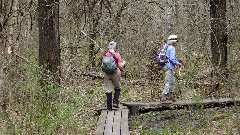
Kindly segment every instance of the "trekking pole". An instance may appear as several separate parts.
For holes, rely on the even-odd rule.
[[[183,62],[184,61],[180,60],[179,61],[182,65],[182,66],[179,67],[178,75],[180,75],[177,77],[178,83],[179,86],[179,81],[182,81],[182,79],[181,75],[182,77],[181,72],[183,66]],[[182,96],[182,89],[180,89],[179,91],[180,93],[181,98]]]
[[[103,52],[104,52],[102,48],[98,45],[96,41],[94,40],[83,31],[81,30],[80,29],[81,33],[82,33],[87,37],[93,42],[94,42],[95,45]]]

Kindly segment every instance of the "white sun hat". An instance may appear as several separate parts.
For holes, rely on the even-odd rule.
[[[115,41],[111,41],[108,46],[109,49],[113,49],[117,47],[117,43]]]
[[[177,35],[170,35],[168,38],[168,44],[171,44],[175,42],[178,42],[178,38]]]

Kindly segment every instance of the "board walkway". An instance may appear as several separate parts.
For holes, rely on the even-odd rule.
[[[109,111],[105,109],[102,110],[99,119],[97,126],[96,133],[96,135],[129,135],[128,118],[129,111],[127,107],[122,106],[118,109],[115,109],[111,111]]]
[[[190,108],[210,108],[220,106],[227,106],[236,105],[240,105],[240,98],[222,98],[218,99],[212,99],[194,100],[183,101],[171,102],[132,102],[124,102],[122,103],[123,105],[128,107],[130,111],[130,114],[132,114],[146,111],[146,113],[148,109],[150,111],[154,110],[158,111],[165,110],[181,109]]]
[[[194,108],[201,108],[205,107],[207,108],[219,106],[223,106],[240,105],[240,98],[222,98],[220,99],[210,99],[212,100],[207,99],[192,101],[191,100],[187,101],[167,102],[161,103],[163,102],[147,102],[149,103],[143,102],[124,102],[120,103],[124,106],[122,106],[121,105],[119,109],[114,109],[111,111],[105,110],[107,109],[102,109],[100,110],[101,112],[98,123],[97,124],[96,135],[130,135],[128,121],[129,114],[139,113],[140,111],[145,109],[151,111],[156,110],[154,111],[169,110],[175,109]]]

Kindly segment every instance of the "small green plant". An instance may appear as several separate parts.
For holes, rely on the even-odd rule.
[[[134,123],[130,123],[130,125],[133,129],[136,128],[138,129],[136,134],[140,133],[141,134],[147,134],[147,133],[156,135],[169,134],[176,134],[180,135],[191,134],[210,134],[227,133],[232,134],[237,133],[237,125],[236,120],[232,120],[232,117],[236,117],[235,110],[232,108],[212,108],[210,109],[201,109],[179,110],[173,110],[158,112],[151,112],[146,114],[142,114],[138,116],[130,117],[130,121],[134,121]],[[233,127],[233,129],[229,131],[229,127]],[[220,119],[218,118],[214,118],[216,117],[220,117]],[[214,131],[218,131],[217,133]],[[217,114],[218,116],[215,115]]]

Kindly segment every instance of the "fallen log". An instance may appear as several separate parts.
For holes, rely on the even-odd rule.
[[[151,102],[147,103],[141,102],[123,102],[122,104],[130,109],[130,114],[140,113],[144,113],[152,111],[161,111],[165,110],[184,109],[193,109],[206,108],[221,107],[235,105],[240,105],[240,98],[222,98],[220,99],[206,99],[193,101],[191,100],[186,101],[168,102],[163,103],[161,102]]]

